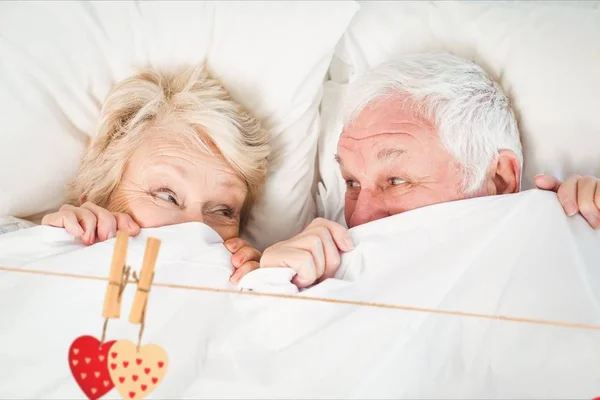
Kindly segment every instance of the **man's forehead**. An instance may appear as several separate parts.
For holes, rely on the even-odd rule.
[[[344,127],[341,138],[348,138],[359,140],[387,133],[400,133],[404,131],[430,130],[433,125],[422,116],[412,102],[401,96],[394,96],[388,97],[375,101],[368,105],[355,117],[351,123]]]

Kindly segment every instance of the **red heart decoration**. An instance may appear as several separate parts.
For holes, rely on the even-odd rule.
[[[79,386],[86,396],[91,400],[97,400],[114,388],[105,360],[110,349],[116,341],[108,341],[101,345],[99,340],[92,336],[84,335],[74,340],[69,349],[68,360],[72,375]],[[109,382],[108,386],[105,382]]]

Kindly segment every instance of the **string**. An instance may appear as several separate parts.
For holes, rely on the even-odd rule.
[[[301,295],[303,296],[277,293],[269,293],[253,291],[243,291],[210,287],[187,285],[159,283],[153,283],[153,286],[175,289],[228,294],[243,296],[252,296],[265,297],[303,301],[311,301],[338,304],[408,311],[465,317],[497,320],[563,327],[581,329],[596,330],[600,330],[600,325],[559,321],[499,315],[468,312],[453,310],[447,310],[412,306],[380,303],[309,296]],[[0,266],[0,271],[23,273],[28,274],[75,278],[89,280],[108,281],[106,277],[93,276],[87,275],[36,270],[4,267]],[[128,281],[132,284],[136,281]]]
[[[103,325],[103,328],[100,342],[99,347],[101,348],[105,341],[106,336],[106,332],[109,319],[110,318],[105,318]]]
[[[143,307],[142,312],[140,327],[138,334],[137,348],[136,349],[138,353],[141,346],[142,337],[145,326],[146,307]],[[135,270],[133,273],[133,279],[136,284],[138,284],[138,290],[142,290],[139,287],[139,279]],[[151,283],[152,285],[152,280]]]

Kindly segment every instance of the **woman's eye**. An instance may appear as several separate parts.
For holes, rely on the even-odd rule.
[[[229,218],[233,217],[233,210],[230,208],[222,208],[224,209],[219,209],[215,211],[216,214],[221,215],[222,215]]]
[[[392,186],[397,186],[406,183],[407,181],[403,179],[399,178],[390,178],[389,181]]]
[[[175,197],[171,194],[167,192],[158,192],[155,196],[165,201],[170,202],[176,205],[179,205]]]
[[[347,180],[345,181],[347,189],[356,188],[360,187],[360,184],[357,182],[353,180]]]

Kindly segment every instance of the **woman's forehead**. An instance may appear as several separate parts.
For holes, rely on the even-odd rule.
[[[204,149],[199,148],[199,146],[184,140],[180,140],[176,137],[161,134],[151,136],[138,148],[134,152],[130,161],[130,167],[150,173],[155,172],[163,174],[167,173],[183,179],[198,179],[200,174],[214,177],[215,182],[231,187],[236,186],[245,187],[244,181],[224,159],[214,154],[210,154]]]

